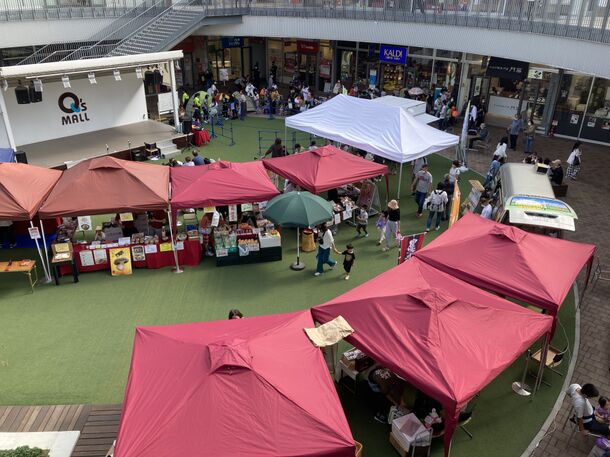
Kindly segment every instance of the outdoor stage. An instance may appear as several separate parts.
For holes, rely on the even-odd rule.
[[[18,146],[17,150],[25,152],[29,164],[47,167],[61,167],[67,162],[76,161],[130,150],[129,141],[132,149],[140,148],[146,143],[158,143],[165,140],[171,140],[184,136],[176,132],[173,127],[156,121],[145,121],[108,129],[41,142]]]

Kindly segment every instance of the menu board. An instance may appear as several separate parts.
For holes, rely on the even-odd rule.
[[[81,265],[84,266],[91,266],[95,265],[94,256],[92,251],[90,250],[84,250],[79,253]]]

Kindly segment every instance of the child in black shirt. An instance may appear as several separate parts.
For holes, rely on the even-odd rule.
[[[345,280],[349,279],[351,269],[355,260],[355,255],[353,245],[350,243],[348,243],[345,250],[340,254],[344,256],[343,266],[345,273]]]

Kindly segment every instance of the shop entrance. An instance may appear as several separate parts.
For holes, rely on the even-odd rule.
[[[382,66],[381,79],[381,86],[384,91],[389,94],[396,92],[398,93],[404,86],[404,78],[405,74],[404,70],[404,66],[400,65],[390,64],[383,64]]]
[[[317,63],[317,56],[309,54],[298,54],[298,67],[299,77],[300,81],[309,86],[315,87],[315,78]]]

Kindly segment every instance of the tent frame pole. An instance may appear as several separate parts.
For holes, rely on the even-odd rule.
[[[167,212],[170,232],[170,236],[171,240],[173,253],[176,266],[172,271],[172,272],[177,274],[182,273],[184,271],[180,268],[176,246],[173,233],[173,227],[171,211],[171,207],[168,207]]]
[[[536,380],[532,394],[532,398],[540,387],[542,382],[542,378],[544,370],[546,364],[546,360],[550,343],[550,339],[551,337],[549,333],[545,335],[541,352],[540,363],[537,375]]]
[[[45,275],[45,280],[46,284],[51,282],[51,278],[46,264],[45,259],[42,253],[38,239],[39,238],[34,239],[39,256],[42,263],[43,270]],[[35,228],[34,224],[33,223],[31,219],[30,222],[30,226],[31,228]]]
[[[50,272],[51,270],[50,262],[48,254],[46,239],[46,238],[43,221],[40,217],[39,221],[40,229],[41,227],[42,242],[44,249],[47,268],[47,271]],[[50,275],[49,277],[49,282],[50,280]]]
[[[398,183],[397,196],[397,200],[400,201],[401,190],[401,186],[403,169],[403,164],[401,161],[400,166],[399,176]]]

